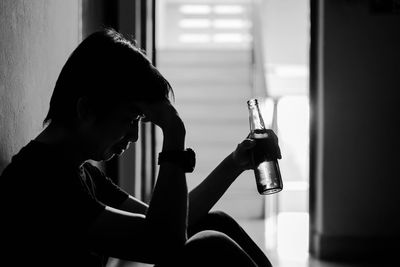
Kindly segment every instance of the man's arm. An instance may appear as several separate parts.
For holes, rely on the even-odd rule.
[[[230,186],[236,179],[247,167],[238,164],[233,153],[229,155],[207,176],[205,180],[190,192],[189,197],[189,225],[196,221],[208,212],[222,196]],[[149,206],[145,203],[129,195],[129,198],[122,203],[118,208],[125,211],[146,215],[148,207]],[[253,145],[243,143],[245,147],[249,148]]]
[[[117,208],[121,210],[133,213],[137,213],[139,214],[146,215],[148,208],[148,204],[145,203],[134,197],[130,195],[125,201],[120,204]]]
[[[135,212],[147,210],[145,215],[107,207],[92,225],[89,232],[95,248],[106,253],[110,256],[127,260],[133,260],[154,263],[173,258],[180,250],[187,240],[187,214],[188,194],[184,170],[178,165],[169,162],[165,162],[160,165],[157,181],[148,208],[137,201],[130,199],[124,202],[120,208]],[[148,120],[161,127],[164,136],[163,143],[163,151],[184,149],[185,135],[185,128],[175,109],[168,102],[142,106],[142,110]]]
[[[170,246],[176,246],[183,245],[187,239],[188,194],[185,172],[181,167],[176,164],[167,161],[160,164],[158,177],[149,205],[146,216],[149,223],[160,236],[164,236],[170,239]],[[147,106],[141,106],[146,118],[160,127],[163,133],[163,140],[162,151],[183,151],[185,146],[185,140],[186,132],[184,124],[174,107],[168,102],[153,105],[151,109]]]
[[[189,225],[192,225],[198,221],[202,217],[208,213],[209,211],[222,196],[230,186],[235,180],[242,172],[233,160],[231,155],[229,155],[207,176],[205,180],[200,183],[200,184],[190,191],[189,198]]]
[[[255,144],[253,140],[249,139],[246,139],[237,146],[236,150],[229,155],[207,176],[205,180],[192,190],[189,195],[189,225],[196,223],[200,218],[206,215],[236,179],[243,171],[251,168],[250,150]]]

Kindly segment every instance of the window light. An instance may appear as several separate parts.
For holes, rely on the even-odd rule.
[[[206,34],[183,34],[179,36],[179,41],[185,43],[205,43],[210,42],[211,38],[210,39],[210,35]]]
[[[179,9],[181,13],[186,14],[207,14],[211,13],[211,7],[208,5],[182,5]]]
[[[215,34],[213,38],[214,42],[219,43],[239,43],[246,42],[249,40],[243,34],[233,33],[217,33],[219,34]]]
[[[211,25],[211,21],[208,19],[183,19],[179,21],[179,26],[182,28],[209,28]]]
[[[244,12],[244,7],[239,5],[216,5],[213,10],[215,13],[220,14],[240,14]]]
[[[217,28],[222,28],[239,29],[244,28],[250,26],[250,22],[245,20],[239,19],[216,19],[214,22],[214,27]]]

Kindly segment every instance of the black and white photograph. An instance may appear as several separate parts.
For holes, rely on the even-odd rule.
[[[40,266],[45,267],[400,267],[400,15],[400,0],[0,0],[0,267]]]

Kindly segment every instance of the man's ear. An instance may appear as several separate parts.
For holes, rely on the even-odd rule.
[[[84,97],[80,97],[77,102],[76,109],[78,121],[88,121],[93,120],[95,119],[95,115],[92,108],[91,107],[88,100]]]

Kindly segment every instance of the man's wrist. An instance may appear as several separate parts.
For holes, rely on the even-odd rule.
[[[188,148],[184,150],[168,150],[160,152],[159,155],[158,160],[158,164],[160,165],[167,162],[175,164],[179,166],[183,169],[184,172],[189,172],[189,173],[193,172],[194,169],[196,164],[196,157],[195,153],[192,149]]]
[[[185,141],[186,131],[184,127],[183,122],[182,125],[174,125],[177,127],[173,127],[173,126],[163,129],[163,145],[162,150],[166,151],[175,150],[184,150],[185,146]]]
[[[185,146],[185,135],[181,133],[180,134],[176,133],[177,134],[164,134],[164,137],[162,149],[163,151],[184,150]]]
[[[232,165],[232,169],[233,168],[237,171],[241,173],[245,171],[246,170],[245,166],[243,166],[241,165],[239,159],[238,161],[237,156],[235,152],[235,151],[231,153],[228,158],[229,158],[230,161]]]

